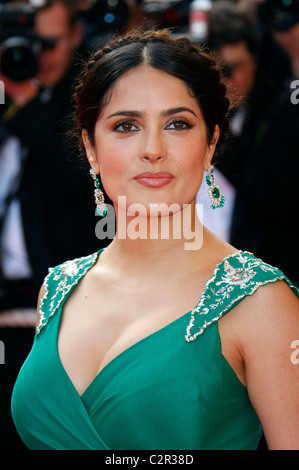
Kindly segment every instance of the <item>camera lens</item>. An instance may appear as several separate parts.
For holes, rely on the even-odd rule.
[[[38,64],[36,56],[33,50],[32,43],[31,41],[23,37],[14,37],[5,41],[1,46],[1,70],[4,75],[14,81],[20,82],[26,80],[35,76],[38,70]]]
[[[278,30],[285,31],[291,28],[296,25],[299,21],[299,0],[267,0],[259,5],[259,15],[261,20],[269,27]]]

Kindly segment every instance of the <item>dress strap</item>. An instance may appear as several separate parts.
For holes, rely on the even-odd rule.
[[[279,269],[272,266],[255,257],[252,253],[240,250],[236,253],[225,258],[221,263],[216,266],[213,276],[207,283],[204,291],[199,302],[192,311],[190,321],[186,331],[185,338],[187,342],[193,341],[206,330],[209,325],[218,320],[240,302],[244,297],[254,294],[258,288],[264,285],[278,281],[285,280],[299,298],[299,291],[283,273]]]
[[[54,315],[89,269],[93,266],[102,250],[100,251],[88,256],[74,259],[61,264],[49,269],[48,275],[45,277],[43,285],[44,287],[44,294],[41,300],[39,313],[40,317],[39,323],[36,330],[35,337],[36,339],[50,319]]]

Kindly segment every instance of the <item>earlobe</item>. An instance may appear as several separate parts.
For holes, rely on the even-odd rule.
[[[94,147],[91,143],[89,137],[87,129],[83,129],[82,132],[82,138],[84,145],[86,153],[87,158],[90,164],[90,165],[96,173],[97,174],[99,173],[98,164],[95,152],[95,148]]]
[[[217,143],[219,139],[220,134],[220,130],[218,125],[216,125],[214,131],[213,136],[210,142],[208,143],[207,148],[205,159],[204,170],[208,171],[211,165],[212,160],[216,150]]]

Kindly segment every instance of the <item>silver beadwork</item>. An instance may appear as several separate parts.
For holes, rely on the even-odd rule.
[[[205,331],[208,326],[217,321],[247,295],[252,295],[261,286],[281,280],[287,280],[282,272],[276,268],[263,262],[248,252],[239,251],[224,258],[222,262],[217,265],[212,276],[207,282],[204,290],[199,301],[191,313],[189,324],[186,329],[185,340],[189,342],[193,341]],[[71,292],[97,260],[100,252],[93,255],[65,262],[61,265],[49,269],[49,273],[44,282],[44,293],[40,306],[40,320],[36,332],[37,337]],[[256,280],[257,274],[260,280]]]
[[[65,299],[65,298],[74,287],[86,273],[94,264],[99,256],[99,252],[98,252],[89,256],[68,261],[54,268],[49,268],[49,272],[44,281],[43,288],[44,286],[44,294],[40,302],[39,319],[39,323],[36,330],[35,336],[38,336],[41,331],[47,324],[49,320],[56,312]],[[51,291],[51,297],[49,297],[50,294],[49,283],[54,281],[56,282],[55,289]]]
[[[208,326],[217,321],[228,311],[242,299],[247,295],[251,295],[261,286],[280,280],[284,279],[284,275],[276,268],[263,262],[248,252],[239,251],[232,255],[229,255],[220,263],[216,267],[212,277],[207,282],[199,302],[192,311],[190,321],[186,329],[186,333],[185,338],[187,342],[194,341],[197,337],[203,333]],[[259,281],[253,280],[259,271],[272,274],[263,281]],[[191,335],[191,331],[195,326],[195,321],[199,321],[199,325],[195,328],[195,333]],[[236,264],[235,259],[240,266],[236,267],[232,264]],[[219,271],[222,267],[224,272]],[[215,316],[212,315],[215,311]]]

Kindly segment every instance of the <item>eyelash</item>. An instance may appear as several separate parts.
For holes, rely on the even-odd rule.
[[[137,132],[139,130],[120,130],[121,126],[128,125],[135,126],[136,128],[138,127],[136,121],[126,120],[125,120],[117,122],[113,127],[113,132],[118,132],[124,134],[128,134],[133,132]],[[191,129],[193,126],[187,119],[183,118],[174,118],[169,122],[165,128],[166,129],[173,124],[184,124],[184,128],[175,128],[169,130],[183,131],[181,130]]]
[[[185,118],[174,118],[168,123],[167,127],[168,127],[172,124],[184,124],[185,127],[181,128],[182,129],[175,128],[174,130],[180,131],[182,130],[189,129],[190,129],[194,126]]]
[[[120,127],[126,125],[131,125],[137,127],[135,121],[125,120],[121,121],[120,121],[115,124],[114,123],[113,130],[115,132],[117,132],[125,134],[127,133],[136,132],[136,130],[124,131],[126,130],[120,130]]]

